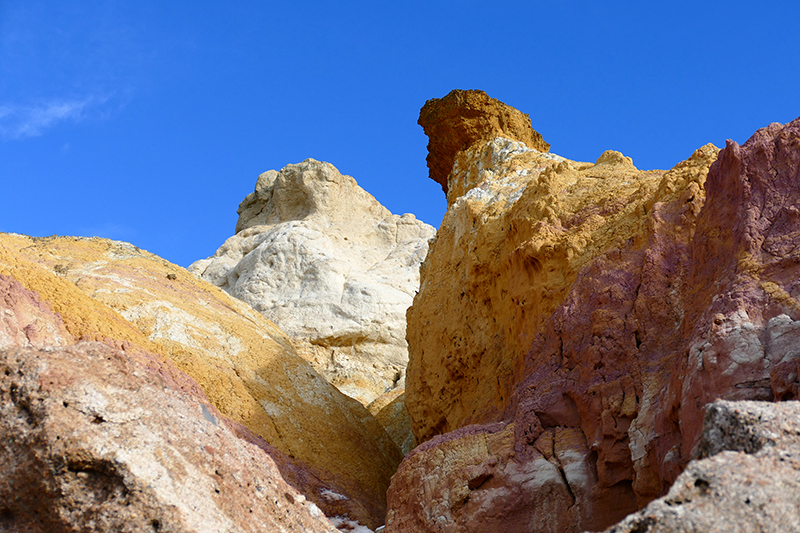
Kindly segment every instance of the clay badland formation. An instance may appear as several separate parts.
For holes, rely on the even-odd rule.
[[[232,464],[218,471],[243,483],[242,501],[218,513],[228,519],[205,523],[206,505],[194,506],[196,517],[184,509],[173,519],[156,511],[187,491],[204,491],[212,482],[193,488],[193,464],[216,458],[267,466],[254,474],[259,479],[273,479],[275,463],[283,479],[330,517],[345,516],[373,528],[383,522],[386,487],[403,454],[364,406],[339,392],[297,354],[289,337],[255,310],[181,268],[133,246],[103,239],[59,238],[36,239],[6,234],[0,236],[0,291],[3,313],[0,322],[0,345],[25,347],[30,351],[1,363],[4,374],[0,395],[8,408],[24,417],[20,424],[4,416],[0,434],[3,471],[38,469],[24,477],[7,476],[0,480],[0,499],[11,522],[35,520],[33,503],[45,497],[54,504],[46,509],[60,527],[75,527],[85,519],[68,511],[74,505],[64,487],[71,486],[70,456],[80,457],[81,464],[113,464],[115,469],[92,468],[104,474],[88,478],[106,501],[115,493],[105,490],[109,484],[134,492],[133,482],[152,485],[147,476],[125,473],[136,469],[128,461],[143,461],[164,488],[153,496],[161,503],[146,516],[173,531],[226,531],[234,510],[256,496],[267,504],[262,513],[291,518],[295,513],[328,524],[321,513],[315,518],[293,495],[268,503],[259,483],[242,481]],[[179,444],[179,434],[191,434],[199,426],[205,426],[210,438],[235,442],[247,452],[236,453],[209,442],[205,454],[186,455]],[[85,342],[101,343],[110,358],[126,360],[122,368],[107,368],[93,362],[99,349],[91,346],[64,353],[52,349],[77,344],[81,348]],[[159,412],[177,428],[151,428],[166,435],[176,433],[172,442],[150,435],[146,412]],[[76,369],[66,377],[49,380],[31,378],[32,373],[49,375],[73,357]],[[17,450],[23,441],[34,448],[34,466],[22,463]],[[167,390],[167,398],[144,391],[142,380]],[[79,427],[77,438],[64,440],[58,427]],[[108,514],[114,515],[127,501],[111,497]],[[239,498],[216,487],[212,501]],[[172,404],[184,402],[193,406],[193,419]],[[133,446],[147,450],[153,464],[128,449]],[[27,478],[44,475],[42,485],[27,485]],[[104,385],[107,373],[117,373],[114,386]],[[84,400],[67,400],[61,409],[58,398],[77,396]],[[123,439],[109,439],[119,425]],[[258,455],[239,440],[261,449]],[[37,361],[35,370],[25,370],[30,361]],[[195,530],[185,524],[204,524]],[[131,430],[129,419],[140,426]]]
[[[573,161],[552,153],[527,116],[479,91],[457,91],[425,103],[419,121],[429,138],[428,169],[447,195],[448,210],[438,232],[409,215],[395,216],[331,165],[313,160],[262,174],[240,206],[236,233],[212,256],[184,270],[131,245],[100,239],[0,236],[0,513],[1,531],[368,531],[385,524],[385,532],[539,531],[566,532],[792,531],[800,529],[800,451],[797,400],[800,386],[800,286],[800,120],[759,129],[744,145],[703,146],[669,171],[641,171],[621,153],[607,150],[594,163]]]

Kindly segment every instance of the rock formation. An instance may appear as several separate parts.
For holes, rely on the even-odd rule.
[[[396,387],[373,401],[368,407],[369,411],[374,415],[376,419],[384,428],[404,455],[410,452],[417,443],[412,430],[410,418],[405,405],[404,387]]]
[[[187,391],[175,386],[182,373],[171,364],[131,347],[117,349],[102,343],[80,343],[67,348],[23,348],[0,350],[0,511],[0,530],[30,533],[60,531],[165,532],[336,532],[319,508],[283,480],[274,462],[260,449],[237,437],[196,385]]]
[[[431,99],[422,107],[418,122],[429,138],[427,163],[430,178],[441,185],[449,199],[452,195],[448,178],[452,170],[454,161],[458,153],[469,149],[476,143],[486,139],[492,139],[500,136],[520,142],[531,148],[544,152],[549,150],[550,145],[543,140],[541,135],[532,128],[529,116],[495,99],[489,97],[485,92],[477,90],[454,90],[441,99]],[[455,197],[462,195],[466,190],[455,193]]]
[[[42,347],[71,345],[78,340],[100,341],[129,353],[146,352],[166,363],[172,361],[180,371],[174,380],[179,390],[193,390],[199,384],[211,405],[231,421],[232,431],[272,456],[285,478],[330,516],[343,516],[373,528],[383,523],[386,487],[402,455],[384,430],[361,404],[337,391],[296,354],[289,337],[253,309],[179,267],[128,244],[100,239],[62,238],[35,239],[18,235],[0,234],[0,346]]]
[[[189,270],[249,304],[297,340],[298,351],[322,374],[342,391],[366,405],[388,390],[403,383],[407,358],[405,314],[419,285],[418,267],[426,253],[435,229],[410,215],[394,216],[358,185],[352,177],[342,175],[330,164],[309,159],[304,162],[260,175],[255,189],[240,205],[236,234],[225,242],[213,257],[195,262]]]
[[[797,398],[799,352],[792,348],[800,331],[798,271],[800,219],[793,214],[800,197],[800,119],[786,125],[772,124],[741,146],[731,142],[722,152],[708,144],[669,171],[640,171],[622,154],[608,150],[593,164],[568,160],[494,132],[457,153],[448,176],[448,210],[421,270],[421,288],[408,315],[409,362],[405,396],[414,432],[422,444],[405,458],[390,486],[387,532],[432,530],[470,531],[477,527],[510,531],[571,531],[603,529],[664,494],[684,469],[700,436],[704,405],[715,400],[768,400]],[[455,119],[438,137],[461,138],[463,124]],[[498,113],[488,105],[485,114]]]
[[[648,506],[609,529],[606,533],[687,533],[699,531],[711,533],[732,533],[800,531],[800,402],[769,404],[762,402],[735,402],[717,401],[707,407],[703,429],[698,448],[698,456],[677,479],[666,496],[652,502]]]

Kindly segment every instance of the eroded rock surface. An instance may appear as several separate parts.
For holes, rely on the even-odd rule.
[[[151,354],[117,349],[102,343],[82,343],[66,348],[9,348],[0,351],[0,530],[29,533],[62,531],[169,532],[336,532],[319,508],[283,480],[278,469],[269,456],[236,436],[197,386],[187,391],[171,387],[180,371]]]
[[[573,531],[603,529],[664,494],[688,463],[700,435],[703,406],[716,399],[765,400],[796,398],[799,351],[795,350],[800,314],[797,306],[800,220],[791,214],[800,200],[800,119],[786,125],[772,124],[741,146],[731,142],[722,152],[709,144],[669,171],[640,171],[622,154],[608,150],[593,164],[568,160],[503,137],[486,138],[457,154],[449,178],[450,187],[449,208],[421,270],[421,289],[408,315],[410,357],[405,400],[416,436],[423,444],[403,461],[390,489],[388,532],[403,531],[407,524],[447,531],[470,531],[482,510],[492,508],[491,522],[504,531]],[[487,452],[473,443],[500,433],[513,433],[513,452]],[[556,509],[544,518],[530,506],[545,493]],[[483,484],[461,473],[466,463],[490,476]],[[558,476],[536,473],[545,460]],[[515,496],[488,504],[503,491]],[[451,457],[437,466],[437,457]]]
[[[321,373],[342,391],[366,405],[388,390],[403,383],[407,361],[406,325],[405,314],[419,285],[419,265],[427,253],[428,241],[436,230],[411,215],[393,215],[358,185],[352,177],[342,175],[330,164],[310,159],[296,165],[289,165],[279,172],[269,171],[259,177],[255,191],[246,197],[240,206],[236,234],[225,242],[213,257],[195,262],[189,270],[249,304],[296,339],[299,352]]]
[[[99,341],[132,353],[137,350],[158,355],[164,362],[171,361],[182,371],[172,377],[176,388],[188,391],[199,384],[211,403],[223,415],[231,419],[236,434],[270,453],[288,481],[331,516],[343,516],[373,528],[383,523],[386,487],[402,455],[378,422],[360,403],[340,393],[295,352],[291,340],[277,327],[247,305],[179,267],[128,244],[101,239],[65,238],[37,239],[4,233],[0,238],[0,279],[8,295],[0,303],[7,335],[0,336],[3,346],[38,346],[70,344],[76,340]]]
[[[404,387],[396,387],[373,401],[368,407],[369,411],[374,415],[376,419],[384,428],[404,455],[411,451],[416,445],[416,440],[412,431],[411,422],[405,403]]]
[[[608,529],[606,533],[686,533],[699,531],[710,532],[779,532],[800,530],[800,417],[800,402],[777,403],[717,401],[707,406],[701,438],[697,452],[698,460],[692,461],[663,498],[653,501],[645,508]]]
[[[421,110],[418,122],[429,138],[427,163],[430,178],[439,183],[450,199],[450,184],[448,178],[453,168],[454,161],[459,152],[469,149],[476,142],[501,136],[520,142],[531,148],[544,152],[548,151],[550,145],[543,140],[541,135],[532,128],[529,116],[489,96],[481,90],[453,90],[444,97],[427,101]]]

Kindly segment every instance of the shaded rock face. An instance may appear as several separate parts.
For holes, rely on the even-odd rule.
[[[570,161],[499,136],[458,154],[449,177],[450,189],[461,187],[467,192],[449,200],[448,211],[421,271],[421,290],[408,314],[409,363],[405,398],[415,435],[423,443],[403,461],[390,487],[387,531],[424,530],[469,531],[479,514],[492,507],[491,522],[507,531],[571,531],[604,529],[664,493],[688,464],[700,434],[704,405],[718,398],[733,400],[793,399],[797,397],[798,335],[796,224],[791,208],[800,202],[800,122],[760,129],[743,147],[731,142],[721,153],[709,144],[669,171],[640,171],[622,154],[607,151],[593,164]],[[502,432],[513,433],[513,451],[479,444]],[[537,514],[536,501],[554,506],[552,514]],[[515,497],[492,500],[505,491]],[[465,467],[481,473],[473,480]]]
[[[394,216],[358,185],[353,178],[341,175],[332,165],[310,159],[296,165],[289,165],[279,172],[269,171],[259,177],[255,192],[247,196],[240,206],[236,234],[225,242],[213,257],[195,262],[189,270],[249,304],[294,337],[299,351],[314,367],[343,392],[366,405],[403,381],[407,357],[405,314],[419,285],[419,265],[427,252],[428,242],[436,230],[409,215]]]
[[[766,531],[800,531],[800,402],[777,403],[717,401],[707,406],[698,451],[698,460],[692,461],[677,479],[666,496],[652,502],[648,506],[607,530],[608,533],[686,533],[700,531],[712,533]]]
[[[331,516],[343,516],[373,528],[384,522],[385,491],[402,455],[381,426],[361,404],[336,390],[296,353],[289,338],[271,322],[245,304],[178,267],[126,243],[97,239],[63,238],[35,239],[18,235],[0,234],[0,280],[7,296],[0,300],[0,310],[5,330],[14,334],[0,337],[1,347],[72,344],[76,339],[98,341],[123,350],[130,357],[139,352],[155,354],[164,366],[181,369],[170,375],[170,387],[189,393],[205,394],[210,402],[229,422],[235,434],[270,454],[287,481]]]
[[[458,153],[471,147],[476,142],[502,136],[522,143],[530,148],[545,152],[549,150],[549,144],[544,141],[539,133],[533,130],[529,116],[495,99],[489,97],[485,92],[477,90],[453,90],[442,98],[428,100],[422,108],[418,122],[429,138],[427,163],[430,177],[442,186],[444,192],[450,197],[448,178],[452,170],[454,161]]]
[[[417,444],[412,430],[410,417],[405,405],[404,387],[396,387],[373,401],[368,407],[369,411],[384,428],[403,454],[409,453]]]
[[[155,532],[337,531],[317,507],[284,481],[269,456],[236,436],[196,385],[190,393],[172,387],[172,376],[181,372],[146,352],[130,354],[102,343],[83,343],[65,348],[0,350],[0,515],[0,530],[21,532],[82,531]]]

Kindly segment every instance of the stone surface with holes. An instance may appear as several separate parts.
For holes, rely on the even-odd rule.
[[[710,533],[731,533],[800,531],[800,418],[800,402],[774,403],[744,401],[740,402],[717,401],[706,408],[703,429],[697,452],[698,460],[692,461],[663,498],[653,501],[645,508],[608,529],[606,533],[687,533],[699,531]]]
[[[295,532],[332,532],[336,530],[317,507],[283,480],[275,464],[261,449],[245,442],[226,426],[222,416],[197,387],[187,392],[172,387],[171,370],[155,356],[142,352],[130,354],[101,343],[82,343],[66,348],[11,348],[0,351],[0,486],[0,530],[31,533],[61,531],[170,532],[200,531],[212,533],[272,531]]]

